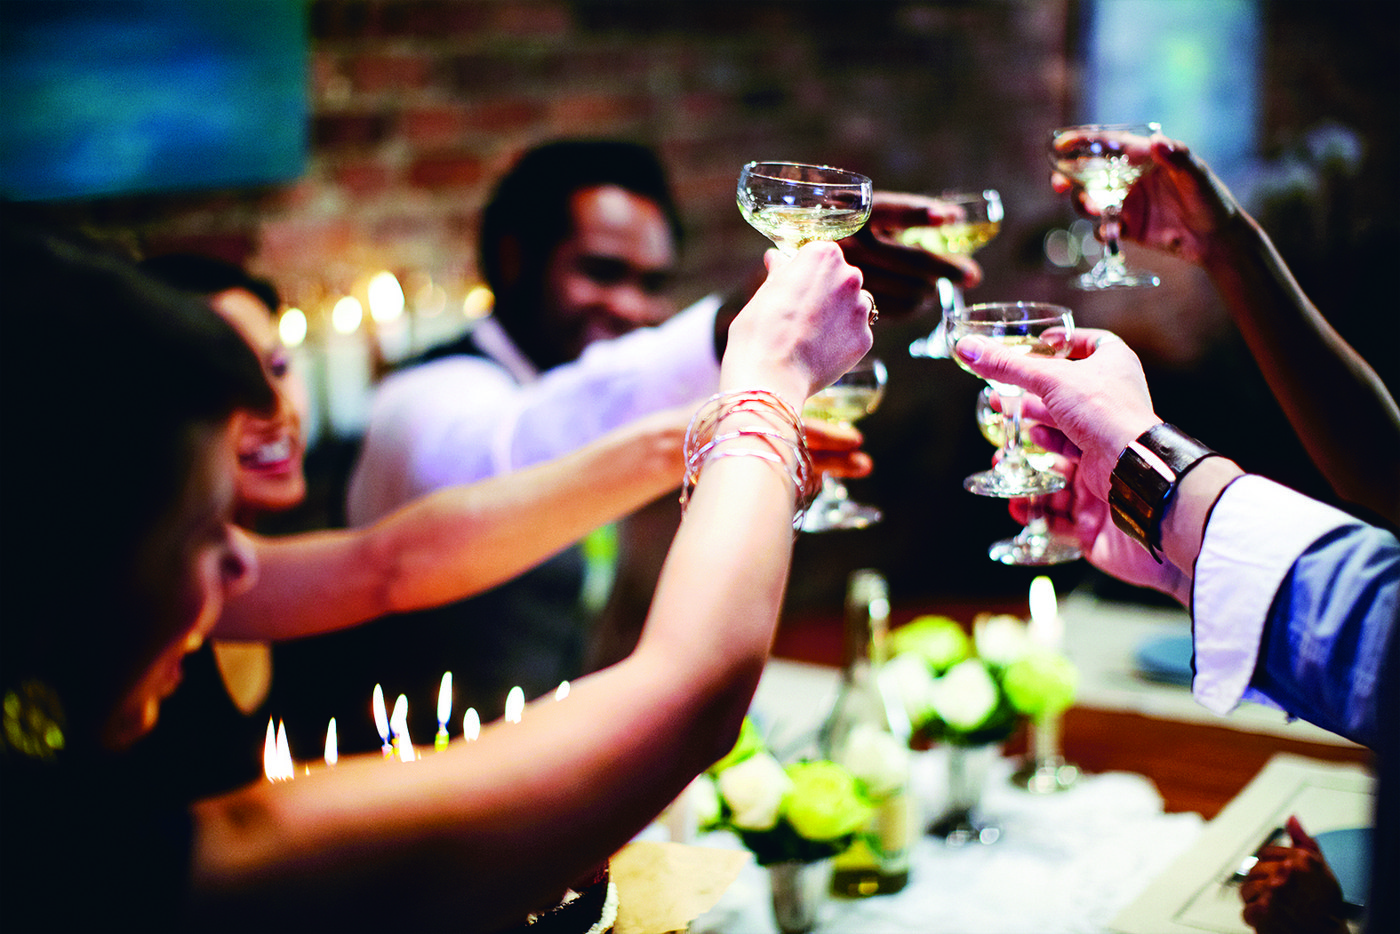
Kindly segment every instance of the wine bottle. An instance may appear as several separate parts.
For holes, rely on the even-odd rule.
[[[844,897],[863,897],[900,891],[908,882],[910,852],[916,824],[909,784],[909,722],[902,706],[880,686],[880,670],[885,660],[889,602],[886,582],[877,571],[865,569],[854,572],[848,582],[845,616],[845,662],[838,698],[819,735],[824,756],[852,771],[876,806],[872,818],[850,847],[833,859],[832,894]]]

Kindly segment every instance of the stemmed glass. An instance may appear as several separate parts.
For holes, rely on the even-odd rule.
[[[872,183],[868,177],[834,167],[788,162],[751,162],[743,166],[738,179],[736,200],[743,216],[752,226],[769,238],[783,255],[790,257],[804,244],[817,240],[838,240],[853,235],[868,220],[872,203]]]
[[[821,420],[849,426],[876,409],[883,397],[887,376],[886,368],[878,358],[867,356],[833,383],[811,396],[803,408],[803,419]],[[820,491],[806,512],[801,528],[805,533],[865,527],[881,520],[882,514],[878,508],[853,501],[840,478],[823,472]]]
[[[952,254],[970,256],[997,236],[1004,214],[1001,198],[996,189],[985,189],[980,191],[943,193],[937,196],[938,200],[955,209],[958,218],[937,226],[910,227],[900,233],[899,242],[937,254]],[[910,355],[916,357],[939,358],[947,355],[943,329],[943,319],[942,315],[929,335],[915,339],[909,346]],[[941,308],[944,313],[963,304],[962,287],[948,279],[939,279],[937,285]]]
[[[1043,494],[1027,498],[1027,523],[1017,535],[993,543],[988,550],[989,558],[1010,565],[1039,566],[1071,562],[1082,557],[1082,551],[1075,538],[1050,531],[1046,515],[1046,501]],[[1001,447],[1005,428],[1000,415],[992,406],[993,389],[986,387],[979,394],[976,406],[977,424],[983,437],[997,447]],[[1041,470],[1049,470],[1054,457],[1029,439],[1030,422],[1022,420],[1022,445],[1027,461]]]
[[[1088,199],[1101,213],[1100,228],[1104,249],[1103,255],[1093,268],[1076,279],[1074,284],[1082,290],[1092,290],[1157,286],[1160,280],[1153,274],[1128,269],[1121,251],[1120,234],[1120,213],[1123,202],[1133,183],[1153,166],[1145,139],[1161,131],[1157,123],[1134,124],[1090,124],[1058,128],[1052,132],[1048,149],[1054,169],[1082,186]]]
[[[1000,302],[973,305],[944,314],[949,352],[961,368],[968,369],[952,350],[963,337],[978,335],[998,342],[1018,353],[1057,357],[1067,356],[1074,326],[1072,312],[1063,306],[1035,302]],[[1021,409],[1022,389],[1017,385],[987,380],[1001,399],[1003,424],[1000,454],[992,469],[965,477],[964,488],[977,495],[1007,498],[1035,496],[1063,489],[1067,482],[1061,474],[1035,467],[1027,460],[1022,442]]]

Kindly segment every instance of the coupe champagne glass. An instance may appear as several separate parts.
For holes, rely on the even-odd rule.
[[[944,314],[949,352],[961,368],[968,369],[952,350],[962,337],[977,335],[997,342],[1017,353],[1056,357],[1067,356],[1074,326],[1072,312],[1063,306],[1035,302],[998,302],[968,306]],[[1022,442],[1021,411],[1022,389],[1017,385],[987,380],[1001,399],[1003,424],[1000,455],[993,468],[964,478],[964,488],[977,495],[1007,498],[1026,497],[1055,492],[1066,485],[1065,477],[1055,472],[1037,468],[1027,460]]]
[[[1082,186],[1088,199],[1101,213],[1100,230],[1104,248],[1103,255],[1093,268],[1076,279],[1074,284],[1082,290],[1093,290],[1158,286],[1160,280],[1152,273],[1129,270],[1121,253],[1120,232],[1120,213],[1123,202],[1133,183],[1152,167],[1145,139],[1161,131],[1157,123],[1136,124],[1091,124],[1063,127],[1052,131],[1049,148],[1054,169]]]
[[[803,407],[803,419],[821,420],[849,426],[876,409],[883,397],[887,376],[886,368],[878,358],[867,356],[833,383],[811,396]],[[853,501],[840,478],[823,472],[820,491],[806,512],[800,530],[807,532],[817,532],[841,529],[863,528],[881,520],[882,514],[878,508]]]
[[[1026,524],[1016,536],[992,543],[988,550],[989,558],[1009,565],[1040,566],[1071,562],[1082,557],[1082,550],[1075,538],[1051,532],[1045,513],[1046,501],[1043,495],[1028,497]],[[993,390],[987,386],[979,394],[976,406],[976,418],[980,433],[987,441],[1001,448],[1005,426],[1000,415],[991,404]],[[1027,461],[1038,469],[1049,470],[1054,457],[1029,439],[1030,422],[1022,420],[1022,445]]]
[[[946,192],[937,196],[938,200],[953,208],[958,218],[937,226],[910,227],[901,232],[898,239],[903,244],[918,247],[935,254],[952,254],[970,256],[998,235],[1004,214],[1000,195],[994,188],[968,192]],[[928,335],[915,339],[909,346],[909,354],[916,357],[939,358],[947,355],[947,345],[943,333],[943,319],[941,314],[937,323]],[[948,279],[939,279],[937,285],[941,309],[944,313],[963,304],[962,287]]]
[[[743,216],[752,226],[769,238],[783,255],[790,257],[804,244],[817,240],[839,240],[854,234],[868,220],[872,203],[872,183],[868,177],[834,167],[788,162],[750,162],[743,167],[738,179],[736,200]]]

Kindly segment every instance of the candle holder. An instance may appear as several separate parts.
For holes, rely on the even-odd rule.
[[[1061,713],[1055,712],[1031,719],[1029,727],[1030,735],[1030,751],[1019,768],[1012,775],[1010,780],[1013,785],[1035,794],[1048,794],[1066,790],[1076,784],[1080,774],[1079,767],[1066,761],[1060,748]]]

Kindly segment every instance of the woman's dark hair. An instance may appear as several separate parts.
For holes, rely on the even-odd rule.
[[[496,313],[512,337],[529,339],[528,329],[538,325],[539,298],[546,265],[557,246],[572,233],[571,197],[576,191],[610,184],[651,200],[662,209],[678,246],[683,234],[680,216],[662,163],[652,148],[639,144],[620,140],[567,139],[542,144],[526,152],[499,182],[483,212],[479,243],[481,273],[496,296]],[[519,273],[508,276],[502,256],[502,244],[512,239],[520,260]]]
[[[129,682],[160,621],[142,618],[133,583],[134,560],[156,523],[169,514],[185,490],[194,451],[191,440],[198,425],[218,425],[238,409],[268,410],[276,401],[256,356],[237,332],[199,299],[150,279],[125,258],[79,238],[26,228],[0,205],[0,264],[6,291],[0,322],[0,379],[6,447],[2,525],[6,542],[0,630],[0,685],[8,691],[21,679],[39,679],[57,691],[78,734],[99,728],[95,720]]]
[[[158,280],[181,290],[204,296],[210,296],[233,289],[241,289],[252,294],[275,315],[282,303],[278,291],[271,281],[253,275],[240,265],[215,257],[194,253],[170,253],[149,257],[139,262],[139,269]]]

